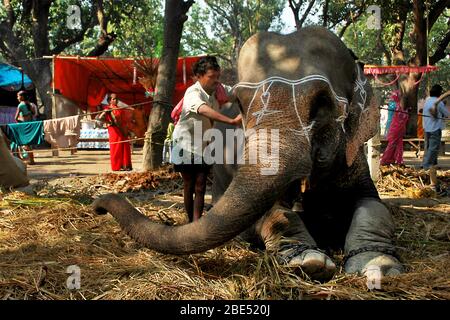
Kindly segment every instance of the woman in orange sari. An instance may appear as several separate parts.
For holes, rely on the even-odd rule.
[[[111,94],[108,100],[109,104],[99,118],[105,120],[107,124],[109,137],[110,151],[111,169],[114,171],[130,171],[132,170],[130,142],[123,142],[128,140],[128,130],[125,123],[126,115],[126,110],[118,107],[118,99],[116,94]]]

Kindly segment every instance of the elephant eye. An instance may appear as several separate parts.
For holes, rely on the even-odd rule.
[[[319,123],[324,123],[331,119],[333,115],[333,110],[334,104],[332,100],[327,92],[322,91],[317,94],[313,97],[311,101],[310,106],[309,121],[315,121]]]

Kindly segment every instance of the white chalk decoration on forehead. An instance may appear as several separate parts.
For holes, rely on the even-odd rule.
[[[261,87],[262,89],[261,100],[263,105],[262,109],[251,114],[256,117],[256,124],[257,126],[264,116],[282,112],[278,110],[268,110],[268,106],[270,98],[270,94],[269,90],[273,83],[278,82],[284,84],[290,85],[292,89],[292,98],[294,102],[294,108],[302,130],[289,129],[297,135],[306,137],[309,143],[310,141],[309,136],[313,127],[314,121],[308,126],[304,125],[298,111],[295,92],[295,86],[298,85],[313,81],[322,81],[327,83],[333,95],[339,104],[344,106],[342,113],[343,114],[336,119],[337,122],[341,122],[342,129],[345,133],[344,122],[348,115],[347,109],[348,103],[348,99],[337,95],[332,86],[330,81],[325,76],[316,74],[314,75],[310,75],[297,80],[292,80],[277,76],[270,77],[258,83],[244,82],[240,82],[233,86],[233,89],[240,87],[243,88],[255,89],[254,94],[248,106],[246,118],[248,118],[249,113],[258,92]],[[266,90],[265,86],[268,82],[270,84]]]
[[[297,107],[296,97],[295,90],[295,85],[291,85],[292,91],[293,100],[294,104],[294,109],[296,113],[298,119],[303,131],[295,130],[294,128],[294,134],[301,135],[299,136],[303,136],[307,139],[308,143],[310,143],[310,139],[309,136],[313,126],[312,125],[314,122],[308,127],[305,127],[305,126],[302,121]]]
[[[263,85],[263,91],[260,97],[261,101],[263,105],[263,108],[259,111],[252,113],[252,115],[256,117],[256,125],[259,125],[260,122],[264,116],[269,115],[270,115],[281,112],[280,110],[269,110],[270,92],[270,88],[273,83],[274,82],[271,82],[266,90],[265,85]]]

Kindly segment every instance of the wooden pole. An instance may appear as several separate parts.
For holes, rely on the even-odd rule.
[[[55,55],[53,55],[52,57],[51,55],[52,61],[52,117],[53,119],[57,118],[56,109],[55,87],[55,79],[54,81],[55,75]],[[59,156],[59,152],[56,145],[51,144],[52,151],[52,155],[53,157],[57,157]]]

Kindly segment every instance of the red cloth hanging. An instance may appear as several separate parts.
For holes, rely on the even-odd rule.
[[[426,73],[438,70],[438,67],[430,65],[426,66],[384,66],[368,65],[364,65],[364,74],[377,75],[381,74],[400,73]]]
[[[57,56],[54,60],[54,83],[55,89],[58,89],[62,95],[78,103],[81,108],[91,111],[96,111],[96,107],[101,103],[107,93],[116,93],[124,103],[130,105],[150,101],[145,95],[145,88],[139,83],[133,84],[134,68],[134,63],[135,59],[119,58],[96,58],[88,57],[82,58],[77,57]],[[202,57],[185,57],[178,59],[176,78],[175,90],[172,103],[175,103],[182,98],[186,89],[193,84],[193,80],[192,65]],[[183,76],[183,63],[185,63],[186,69],[186,77]],[[138,71],[136,77],[141,77],[144,75]],[[151,108],[150,104],[146,107],[149,114]]]

